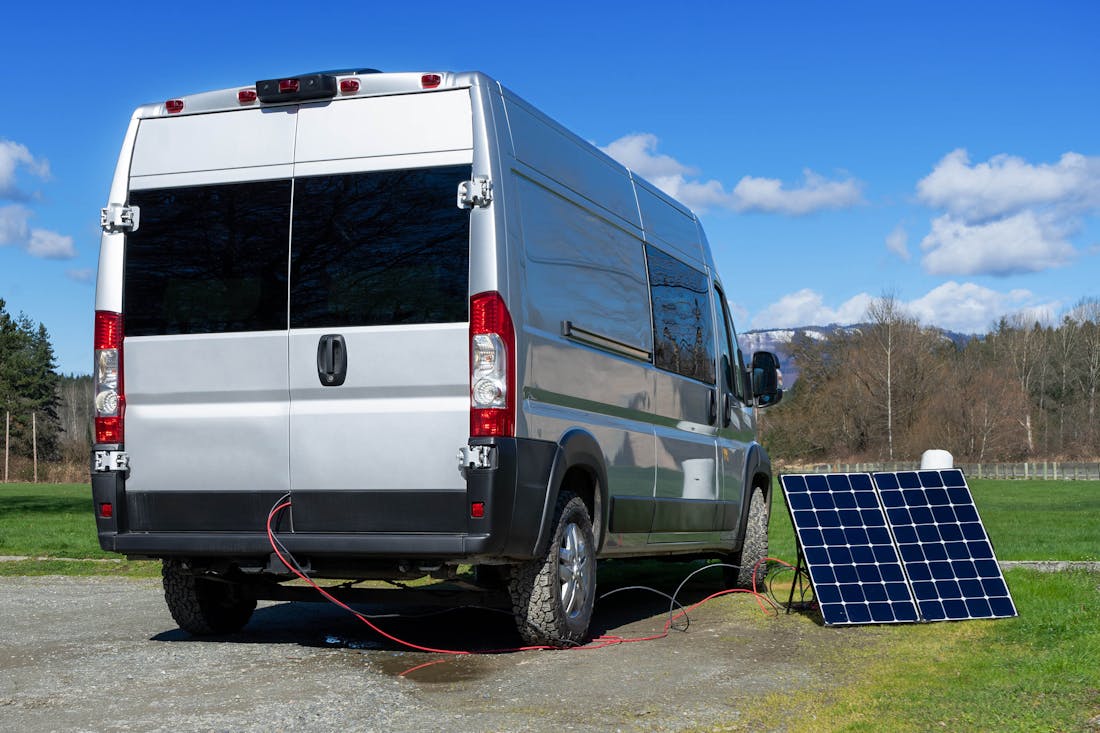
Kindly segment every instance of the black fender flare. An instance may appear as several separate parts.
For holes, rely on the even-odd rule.
[[[535,557],[543,555],[553,530],[554,511],[564,478],[570,469],[580,467],[592,475],[595,484],[592,499],[592,510],[593,532],[599,552],[602,548],[608,522],[609,507],[606,463],[603,452],[594,436],[582,429],[576,428],[566,431],[558,442],[550,474],[542,514],[541,526],[533,550]]]
[[[748,518],[748,511],[754,485],[753,478],[758,475],[764,475],[767,480],[763,487],[765,501],[770,518],[773,479],[772,466],[770,457],[764,448],[758,443],[754,443],[750,446],[746,459],[745,473],[743,486],[745,487],[744,498],[742,502],[738,536],[738,547],[742,544],[744,540]]]

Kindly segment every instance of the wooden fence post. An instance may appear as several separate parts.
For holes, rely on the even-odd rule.
[[[32,411],[32,446],[34,483],[38,483],[37,447],[36,415],[36,413]]]
[[[4,477],[4,483],[8,483],[9,473],[9,444],[10,422],[10,412],[6,410],[5,432]]]

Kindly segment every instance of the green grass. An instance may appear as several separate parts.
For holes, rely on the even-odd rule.
[[[740,722],[729,729],[752,729],[773,724],[778,711],[788,730],[865,731],[1086,731],[1089,721],[1100,715],[1100,586],[1100,574],[1077,571],[1050,574],[1016,568],[1006,573],[1020,614],[1018,618],[988,621],[830,629],[818,632],[836,634],[835,650],[807,664],[841,682],[838,687],[818,692],[799,693],[795,705],[789,695],[772,695],[762,707],[768,716]]]
[[[1100,561],[1100,544],[1096,540],[1100,519],[1100,481],[995,480],[968,479],[978,510],[1000,560],[1039,560]],[[795,558],[794,536],[787,507],[780,493],[776,491],[773,499],[769,534],[769,551],[771,555],[793,562]]]
[[[99,548],[93,512],[90,487],[86,484],[0,484],[0,555],[41,556],[72,558],[95,558],[118,557]]]
[[[127,577],[160,577],[162,564],[158,561],[104,561],[72,559],[33,558],[26,560],[0,562],[0,577],[56,575],[74,576]]]

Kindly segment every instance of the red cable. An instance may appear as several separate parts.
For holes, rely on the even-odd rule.
[[[761,601],[762,597],[774,606],[774,602],[756,591],[755,572],[759,564],[770,559],[790,567],[789,563],[773,558],[763,558],[754,567],[753,590],[741,589],[726,589],[712,594],[666,619],[662,632],[649,636],[626,638],[613,635],[602,635],[583,646],[561,648],[547,645],[536,645],[476,652],[465,650],[453,650],[428,647],[405,641],[382,630],[368,618],[334,596],[291,564],[279,549],[271,526],[274,519],[280,512],[292,505],[288,500],[272,508],[267,519],[266,528],[269,542],[275,554],[288,570],[316,590],[329,601],[352,614],[371,629],[383,637],[397,644],[419,651],[451,655],[492,654],[542,650],[593,650],[623,644],[657,640],[668,636],[675,621],[714,598],[735,593],[751,593],[764,612],[770,612]],[[400,673],[402,677],[415,671],[440,662],[427,662]],[[771,612],[778,614],[777,608],[773,608]]]

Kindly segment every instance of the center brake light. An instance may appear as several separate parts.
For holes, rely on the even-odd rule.
[[[125,399],[123,377],[123,323],[121,314],[108,311],[95,311],[94,341],[95,359],[93,379],[94,393],[94,409],[95,443],[100,444],[121,444],[124,440],[124,423]]]
[[[512,320],[501,295],[495,291],[488,291],[472,296],[470,311],[470,392],[471,396],[470,437],[514,436],[515,432],[516,401],[515,378],[515,334]]]
[[[292,77],[257,81],[255,88],[260,101],[266,103],[295,101],[330,98],[335,97],[338,89],[336,77],[331,74],[317,73]]]

